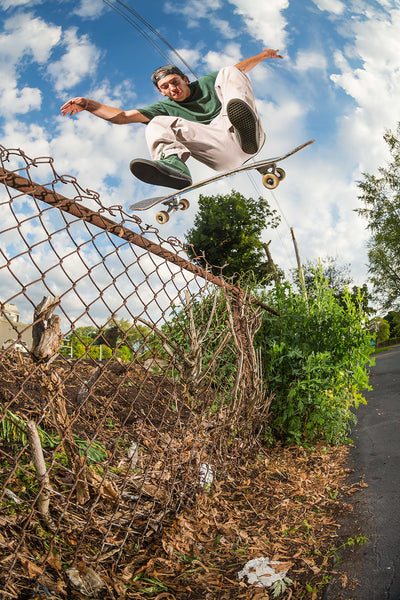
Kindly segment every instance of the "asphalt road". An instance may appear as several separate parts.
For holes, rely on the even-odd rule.
[[[373,390],[365,394],[368,404],[360,406],[357,412],[358,424],[353,428],[352,437],[355,446],[351,448],[349,467],[355,470],[350,479],[356,483],[363,476],[368,486],[353,494],[349,499],[354,508],[352,514],[344,519],[340,532],[351,537],[358,535],[368,537],[368,542],[352,551],[348,548],[342,553],[341,560],[335,569],[338,573],[332,579],[325,593],[324,600],[400,600],[400,345],[376,356],[376,365],[372,367],[370,380]]]

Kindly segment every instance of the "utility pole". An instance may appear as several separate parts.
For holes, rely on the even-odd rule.
[[[303,269],[301,261],[297,243],[295,236],[293,227],[290,228],[290,229],[294,245],[297,262],[299,276],[300,282],[302,289],[304,298],[307,300],[307,294]]]

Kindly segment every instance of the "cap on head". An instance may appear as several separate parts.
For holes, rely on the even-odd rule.
[[[184,73],[177,67],[175,65],[169,64],[170,65],[165,65],[156,69],[152,74],[151,79],[154,85],[158,88],[158,82],[164,77],[171,74],[175,74],[180,76],[183,78],[185,77]]]

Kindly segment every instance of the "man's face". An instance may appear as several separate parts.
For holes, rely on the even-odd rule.
[[[187,99],[190,95],[190,89],[188,85],[189,82],[187,77],[182,78],[180,75],[174,74],[169,74],[159,80],[157,86],[161,94],[177,102],[181,102]]]

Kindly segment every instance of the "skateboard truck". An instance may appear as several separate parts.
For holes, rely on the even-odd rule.
[[[264,187],[271,190],[276,188],[286,175],[285,170],[279,167],[276,167],[276,163],[271,163],[256,169],[263,175],[262,180]]]
[[[170,214],[175,212],[178,210],[186,210],[189,208],[190,204],[188,200],[184,198],[181,199],[178,195],[176,197],[163,203],[168,209],[160,211],[156,214],[156,219],[157,223],[162,224],[167,223],[170,217]]]

